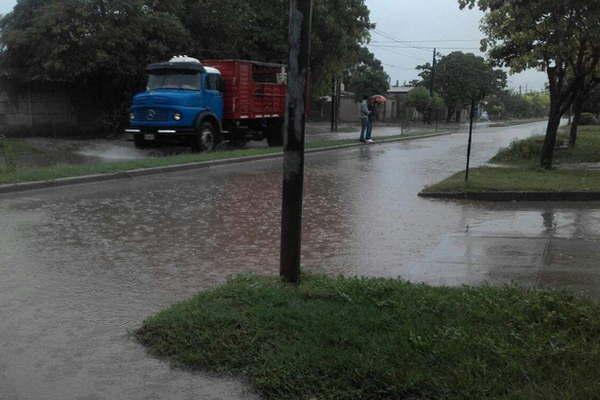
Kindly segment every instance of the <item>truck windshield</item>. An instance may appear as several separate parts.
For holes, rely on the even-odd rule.
[[[171,71],[164,73],[149,74],[147,90],[166,89],[198,90],[201,90],[201,81],[198,73],[178,72]]]

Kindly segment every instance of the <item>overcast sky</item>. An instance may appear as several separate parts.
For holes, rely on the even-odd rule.
[[[414,69],[415,65],[431,62],[433,54],[433,47],[437,47],[442,54],[447,54],[455,49],[478,54],[479,43],[483,36],[479,30],[480,20],[483,14],[477,10],[460,10],[457,0],[429,0],[425,1],[403,0],[366,0],[371,12],[371,19],[377,26],[372,35],[371,49],[383,63],[394,84],[398,79],[401,83],[417,78],[417,73]],[[528,71],[521,74],[509,76],[509,86],[516,89],[520,86],[533,90],[543,89],[546,82],[546,74],[535,71]]]
[[[477,49],[482,36],[479,25],[482,14],[475,10],[459,10],[457,0],[429,0],[425,1],[405,0],[366,0],[371,12],[371,20],[377,24],[376,31],[372,33],[373,44],[369,47],[383,63],[394,84],[397,80],[401,83],[417,78],[417,72],[413,69],[416,65],[431,61],[432,57],[433,47],[437,47],[442,54],[446,54],[455,49],[479,54]],[[530,71],[509,77],[509,85],[516,89],[520,86],[533,90],[543,89],[546,81],[545,74],[534,71]],[[0,13],[4,14],[12,9],[17,0],[0,0]]]

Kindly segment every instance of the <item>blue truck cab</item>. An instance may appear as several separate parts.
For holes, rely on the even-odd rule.
[[[202,65],[199,60],[185,56],[176,56],[168,62],[152,64],[147,67],[148,78],[146,91],[135,95],[130,110],[130,123],[125,132],[133,135],[135,147],[144,148],[153,142],[176,141],[190,145],[194,151],[210,151],[220,141],[222,134],[224,84],[220,71],[214,68]]]

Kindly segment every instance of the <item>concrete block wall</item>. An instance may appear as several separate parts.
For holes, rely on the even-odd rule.
[[[10,136],[32,136],[36,135],[53,136],[69,134],[65,131],[76,129],[78,124],[77,113],[66,90],[55,88],[46,88],[42,89],[29,87],[23,88],[16,88],[5,84],[0,86],[0,133]]]

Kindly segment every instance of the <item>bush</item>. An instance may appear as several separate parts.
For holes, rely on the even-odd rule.
[[[582,113],[580,119],[579,124],[582,125],[595,125],[599,124],[599,120],[598,119],[594,114],[590,113]]]
[[[522,160],[531,160],[539,156],[540,156],[544,137],[538,136],[523,140],[517,140],[512,142],[508,147],[501,150],[498,153],[491,161],[496,162]]]

